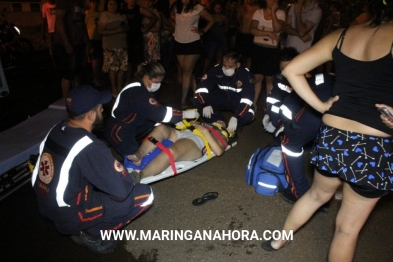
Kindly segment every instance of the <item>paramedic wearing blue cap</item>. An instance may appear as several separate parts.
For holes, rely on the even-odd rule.
[[[106,126],[105,133],[106,138],[117,152],[124,156],[128,156],[133,154],[138,150],[140,141],[155,127],[157,123],[170,123],[174,124],[180,121],[184,118],[196,118],[199,114],[194,110],[182,111],[166,106],[160,104],[153,93],[158,90],[165,75],[165,71],[161,64],[157,62],[150,62],[139,65],[137,73],[135,74],[136,78],[123,88],[117,97]]]
[[[320,127],[322,123],[322,115],[318,112],[309,106],[293,91],[285,77],[278,73],[273,80],[273,88],[267,99],[267,108],[263,120],[263,124],[266,131],[273,133],[277,136],[282,130],[284,133],[281,144],[284,165],[287,180],[290,187],[282,192],[282,198],[286,201],[292,204],[309,190],[310,186],[305,173],[303,146],[316,138]],[[326,101],[331,97],[334,83],[334,77],[326,73],[313,76],[309,76],[307,80],[315,93],[322,101]],[[286,48],[282,50],[280,67],[283,69],[298,53],[294,48]],[[326,213],[328,208],[326,205],[321,211]]]
[[[97,253],[107,253],[113,251],[116,245],[115,240],[102,240],[100,230],[116,230],[125,226],[133,219],[146,210],[152,204],[154,197],[151,188],[147,185],[135,183],[122,164],[113,157],[109,148],[91,133],[96,128],[102,126],[102,105],[111,100],[111,95],[109,91],[99,92],[89,86],[81,86],[70,91],[66,99],[66,106],[69,117],[51,129],[40,146],[40,155],[32,175],[32,184],[37,197],[39,209],[43,216],[54,222],[57,229],[61,234],[71,235],[71,239],[78,245],[84,246]]]
[[[228,110],[234,113],[228,123],[227,127],[228,131],[233,132],[240,129],[245,125],[253,121],[255,116],[253,102],[255,92],[253,76],[246,68],[240,65],[239,58],[239,54],[233,50],[227,50],[223,55],[223,65],[217,65],[208,71],[202,78],[201,82],[198,84],[193,101],[193,105],[198,109],[199,114],[203,116],[204,120],[209,123],[220,121],[225,121],[224,117],[218,110]],[[218,88],[214,89],[216,85]]]

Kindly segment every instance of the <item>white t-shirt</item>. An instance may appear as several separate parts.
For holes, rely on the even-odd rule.
[[[48,33],[53,33],[55,30],[56,11],[56,5],[48,2],[47,2],[42,5],[42,16],[47,19],[48,29]]]
[[[197,4],[192,11],[186,13],[182,12],[179,15],[175,9],[175,21],[176,23],[175,27],[175,31],[173,35],[176,41],[180,43],[190,43],[196,41],[200,39],[200,35],[198,33],[190,32],[191,28],[195,27],[198,28],[198,24],[200,17],[200,13],[203,9],[205,7],[201,6],[203,5]]]
[[[299,53],[301,53],[310,48],[313,41],[315,32],[321,19],[322,13],[322,12],[318,5],[316,5],[314,1],[306,10],[303,10],[301,15],[303,23],[307,22],[305,21],[311,22],[314,26],[312,30],[308,33],[311,37],[312,39],[309,41],[304,43],[301,39],[300,37],[293,35],[289,35],[287,36],[286,47],[292,47],[296,48]],[[292,17],[292,27],[296,29],[296,14],[295,16],[294,6],[291,6],[291,7],[288,13],[288,17]]]
[[[252,20],[254,20],[259,21],[258,28],[264,30],[269,31],[273,31],[273,24],[272,20],[267,20],[264,18],[263,9],[259,9],[254,12]],[[281,20],[285,22],[286,18],[286,15],[284,11],[279,9],[279,10],[276,11],[276,15],[279,21],[280,20]]]

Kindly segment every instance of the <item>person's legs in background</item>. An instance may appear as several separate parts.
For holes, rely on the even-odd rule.
[[[255,95],[253,103],[255,108],[255,111],[257,111],[257,103],[261,92],[263,79],[264,79],[264,75],[260,74],[254,74],[254,81],[255,91]]]
[[[266,89],[266,96],[270,93],[273,88],[273,81],[274,77],[273,75],[269,76],[266,75],[265,77]]]
[[[187,108],[187,104],[186,100],[190,87],[192,87],[194,93],[195,91],[196,85],[196,81],[193,72],[195,65],[199,57],[199,55],[177,55],[177,58],[182,71],[182,90],[181,105],[183,109]]]

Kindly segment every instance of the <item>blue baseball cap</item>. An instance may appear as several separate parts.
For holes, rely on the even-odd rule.
[[[105,104],[109,102],[112,97],[110,92],[106,90],[107,91],[98,91],[92,87],[88,85],[82,85],[82,86],[72,89],[69,93],[66,99],[66,105],[67,111],[70,117],[75,117],[80,116],[86,113],[92,109],[99,104]]]

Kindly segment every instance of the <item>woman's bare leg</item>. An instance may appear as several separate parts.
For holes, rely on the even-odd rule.
[[[331,244],[329,252],[329,261],[352,261],[356,246],[358,235],[369,215],[380,198],[366,198],[354,192],[348,184],[344,182],[343,193],[343,198],[342,203],[336,218],[336,227],[334,237]]]
[[[202,157],[201,151],[193,141],[189,139],[182,138],[176,141],[173,145],[168,148],[171,152],[175,161],[183,161],[194,160]],[[141,172],[141,178],[152,176],[159,174],[165,170],[170,164],[169,157],[165,152],[161,152],[158,156],[151,161]]]
[[[179,55],[177,56],[179,64],[182,70],[182,94],[181,103],[182,105],[186,105],[186,100],[187,96],[190,86],[194,86],[191,83],[191,81],[195,81],[195,77],[194,79],[192,75],[197,59],[198,61],[199,55]]]
[[[268,96],[273,88],[273,82],[274,76],[265,76],[266,88],[266,96]]]
[[[253,103],[255,108],[255,112],[257,110],[257,106],[258,98],[259,98],[262,87],[262,83],[264,78],[264,75],[258,74],[254,74],[254,78],[255,94]]]
[[[316,210],[331,199],[337,188],[343,182],[338,178],[326,177],[321,175],[316,169],[315,171],[314,180],[310,190],[305,193],[295,204],[289,213],[284,224],[283,230],[289,235],[291,229],[294,233],[309,220]],[[274,249],[278,249],[282,247],[288,240],[283,239],[281,240],[276,240],[272,241],[271,245]]]
[[[179,62],[176,63],[177,73],[177,80],[178,84],[182,84],[182,70]]]

